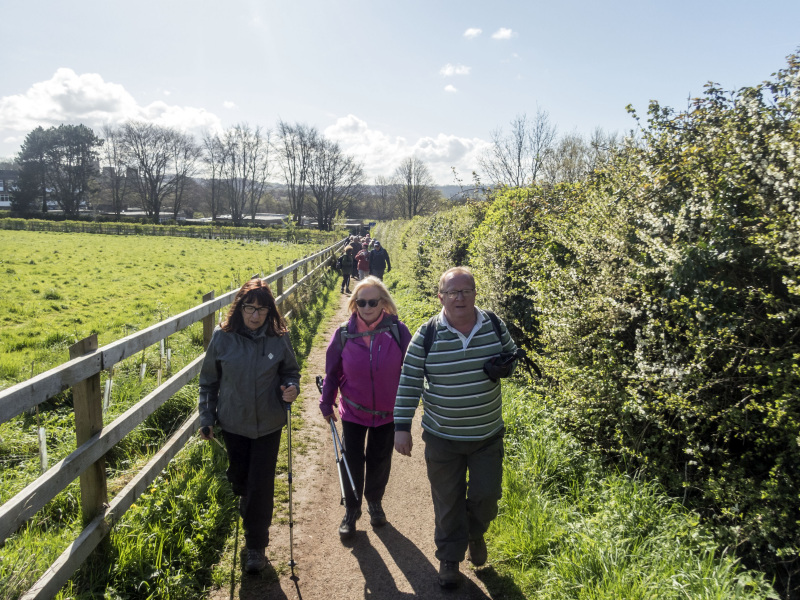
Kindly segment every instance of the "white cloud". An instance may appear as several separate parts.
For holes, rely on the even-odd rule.
[[[458,91],[456,87],[451,84],[445,86],[444,91],[451,93],[455,93]]]
[[[449,63],[440,68],[440,74],[444,76],[465,75],[469,75],[471,68],[467,66],[463,65],[453,65]]]
[[[238,109],[238,105],[235,102],[231,101],[224,101],[223,104],[224,108],[231,110]]]
[[[517,35],[512,29],[508,28],[500,28],[494,33],[490,36],[494,39],[501,40],[509,39]]]
[[[93,73],[77,74],[70,68],[59,68],[50,80],[35,83],[23,94],[0,97],[0,135],[4,140],[17,139],[21,142],[29,132],[39,126],[48,127],[64,124],[84,124],[98,131],[104,123],[119,124],[129,120],[143,120],[197,134],[204,130],[221,128],[221,121],[217,116],[201,108],[171,105],[161,101],[156,101],[144,106],[140,105],[122,85],[105,81],[100,74]]]
[[[370,181],[379,175],[391,176],[403,160],[410,156],[416,156],[425,162],[437,184],[448,185],[454,182],[452,169],[454,166],[461,177],[469,179],[472,172],[478,168],[477,158],[490,143],[478,138],[465,138],[441,133],[434,137],[424,137],[412,142],[400,137],[392,137],[380,131],[370,129],[366,122],[353,115],[339,118],[335,123],[324,130],[324,135],[340,143],[344,151],[355,156],[364,163],[365,171]]]
[[[482,31],[480,28],[468,28],[463,34],[463,36],[469,39],[473,39],[481,35]]]

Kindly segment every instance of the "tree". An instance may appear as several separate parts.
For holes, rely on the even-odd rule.
[[[333,220],[337,213],[346,213],[349,202],[355,194],[360,193],[363,180],[363,167],[354,158],[343,153],[338,143],[318,137],[313,147],[308,175],[309,186],[316,201],[316,216],[319,230],[330,230],[333,225]]]
[[[387,220],[392,218],[395,213],[395,206],[397,202],[398,188],[395,182],[384,176],[377,176],[371,189],[373,204],[373,212],[369,215],[380,220]]]
[[[318,136],[317,130],[301,124],[290,125],[281,120],[278,125],[278,139],[277,143],[280,154],[282,167],[287,187],[290,209],[296,221],[301,222],[306,191],[307,180],[313,148]]]
[[[492,145],[479,160],[479,164],[492,183],[507,185],[511,187],[523,187],[533,184],[539,178],[546,159],[553,146],[556,135],[556,127],[550,124],[549,117],[545,111],[538,109],[532,122],[525,114],[518,116],[510,123],[511,131],[507,134],[500,130],[492,132]]]
[[[102,129],[104,140],[102,155],[105,168],[103,172],[107,177],[110,194],[111,204],[116,215],[119,216],[125,207],[125,198],[129,189],[128,183],[126,158],[124,152],[123,138],[121,129],[113,127],[107,124]]]
[[[221,195],[221,176],[225,158],[225,154],[222,142],[219,135],[210,132],[206,132],[203,137],[204,155],[204,159],[209,171],[210,179],[209,186],[209,207],[212,220],[215,220],[220,213]]]
[[[552,185],[559,183],[576,183],[585,179],[591,171],[590,155],[592,150],[578,133],[563,136],[549,154],[543,166],[543,176],[545,181]]]
[[[172,157],[173,138],[179,134],[175,130],[150,123],[133,121],[125,124],[122,130],[124,149],[130,167],[129,172],[133,176],[141,198],[142,208],[155,224],[159,222],[161,209],[164,199],[173,192],[178,179],[169,173]]]
[[[212,194],[219,194],[218,209],[223,206],[227,208],[234,224],[241,224],[248,213],[254,221],[261,200],[265,193],[269,175],[270,131],[263,132],[259,127],[252,128],[246,124],[239,124],[227,130],[215,140],[207,137],[205,144],[207,160],[212,167]],[[215,188],[216,179],[218,183]]]
[[[96,148],[103,144],[91,129],[83,125],[62,125],[57,128],[52,127],[46,131],[39,127],[30,133],[23,144],[18,158],[21,168],[19,184],[20,188],[20,203],[41,196],[43,213],[47,210],[47,198],[48,192],[68,218],[77,216],[89,192],[91,178],[97,173],[97,164],[98,154]]]
[[[425,212],[434,205],[441,195],[434,187],[434,182],[425,163],[416,157],[408,157],[395,171],[395,181],[404,216],[409,219]]]
[[[45,131],[42,127],[38,127],[27,135],[16,158],[20,168],[19,178],[17,184],[17,189],[14,194],[13,204],[15,211],[26,212],[34,206],[37,199],[41,197],[41,212],[46,213],[48,209],[47,204],[47,176],[46,155],[50,142],[51,135],[50,130]]]
[[[174,132],[169,141],[170,159],[171,169],[174,174],[173,197],[173,219],[177,221],[180,212],[183,206],[184,196],[187,184],[198,171],[198,162],[202,151],[191,136],[178,132]]]

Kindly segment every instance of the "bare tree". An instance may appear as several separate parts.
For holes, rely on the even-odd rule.
[[[332,228],[334,218],[338,212],[346,213],[349,203],[356,194],[360,193],[363,180],[363,166],[352,157],[343,153],[338,143],[334,142],[323,137],[318,137],[313,147],[308,175],[308,183],[316,202],[315,210],[319,230],[328,230]]]
[[[598,127],[593,132],[589,141],[588,160],[589,166],[589,170],[593,171],[606,165],[619,144],[618,137],[616,133],[607,134],[603,129]]]
[[[398,194],[398,185],[390,179],[384,176],[377,176],[371,189],[373,202],[373,212],[370,216],[382,220],[387,220],[394,217]]]
[[[252,128],[246,124],[239,124],[225,131],[217,142],[210,145],[218,151],[218,170],[220,182],[218,190],[225,205],[230,212],[232,221],[240,225],[248,214],[254,221],[261,200],[266,191],[269,169],[270,131],[263,132],[259,127]]]
[[[416,157],[409,157],[404,160],[400,166],[396,169],[394,174],[398,195],[402,202],[402,211],[405,218],[410,218],[423,213],[434,206],[441,194],[435,189],[432,177],[425,163]]]
[[[112,209],[118,217],[125,208],[125,200],[128,190],[128,180],[126,176],[127,168],[126,158],[124,153],[123,134],[121,129],[106,124],[102,128],[102,134],[105,140],[102,151],[102,162],[104,166],[103,173],[108,184]]]
[[[549,153],[543,168],[544,179],[548,184],[567,183],[574,183],[584,180],[590,172],[590,164],[589,157],[590,149],[580,134],[574,133],[562,137],[553,150]]]
[[[201,155],[201,149],[195,142],[193,137],[179,132],[174,132],[170,139],[170,168],[175,180],[173,187],[173,219],[177,220],[180,212],[183,207],[184,194],[188,181],[198,173],[198,162]]]
[[[206,132],[203,136],[204,160],[207,166],[207,175],[211,175],[208,184],[208,190],[209,208],[212,220],[216,220],[221,211],[222,196],[221,191],[222,174],[226,157],[225,156],[225,150],[219,135],[215,133]]]
[[[129,167],[128,174],[133,176],[140,196],[143,210],[155,223],[159,223],[162,204],[165,198],[174,191],[177,180],[169,171],[172,153],[172,140],[177,133],[172,129],[144,122],[133,121],[125,124],[122,129],[122,138]]]
[[[480,166],[492,183],[508,185],[514,187],[523,187],[536,182],[539,177],[548,154],[552,148],[556,135],[556,127],[550,124],[549,115],[544,111],[539,108],[532,122],[525,114],[518,116],[510,123],[511,131],[507,134],[500,130],[492,132],[492,145],[479,160]]]
[[[281,120],[278,125],[277,144],[280,155],[281,164],[286,182],[290,209],[298,223],[302,220],[308,173],[310,166],[312,151],[318,135],[317,129],[301,124],[291,125]]]

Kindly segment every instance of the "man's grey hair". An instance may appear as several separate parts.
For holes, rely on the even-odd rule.
[[[463,266],[457,266],[449,269],[442,274],[439,281],[438,288],[439,293],[442,293],[444,290],[444,284],[446,279],[451,276],[460,275],[467,275],[472,279],[473,287],[475,287],[475,280],[471,270],[467,267]]]

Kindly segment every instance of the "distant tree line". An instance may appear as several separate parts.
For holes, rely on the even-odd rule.
[[[142,211],[148,220],[157,223],[167,217],[175,220],[198,212],[215,220],[223,218],[239,225],[256,220],[258,212],[289,212],[297,223],[305,216],[317,222],[318,229],[331,230],[337,217],[389,219],[431,213],[443,200],[425,163],[414,156],[404,160],[390,177],[378,177],[372,186],[367,182],[362,163],[316,129],[300,123],[279,122],[275,131],[242,123],[220,132],[206,132],[200,141],[176,129],[139,121],[130,121],[118,126],[104,125],[99,135],[84,125],[63,125],[46,129],[39,127],[28,134],[11,168],[20,172],[12,195],[12,212],[17,215],[38,216],[51,210],[61,211],[66,218],[74,218],[89,207],[119,216],[127,209]]]
[[[117,126],[104,125],[98,135],[86,125],[63,125],[46,129],[39,127],[28,133],[14,164],[5,165],[20,172],[12,198],[13,214],[38,216],[51,210],[61,211],[66,218],[74,218],[89,207],[119,216],[127,209],[141,211],[151,222],[197,215],[228,220],[237,225],[255,221],[259,212],[289,213],[297,223],[305,216],[315,221],[320,230],[330,230],[338,217],[384,220],[430,214],[458,200],[458,194],[446,200],[436,185],[427,164],[417,156],[405,157],[392,173],[367,181],[362,163],[316,129],[305,124],[280,121],[274,130],[242,123],[221,131],[205,133],[200,140],[173,128],[132,120]],[[493,131],[490,145],[478,160],[480,174],[474,171],[475,188],[520,187],[533,184],[548,185],[581,181],[605,161],[618,140],[598,130],[587,140],[575,133],[559,137],[546,112],[538,109],[533,119],[524,114],[516,117],[506,130]]]

